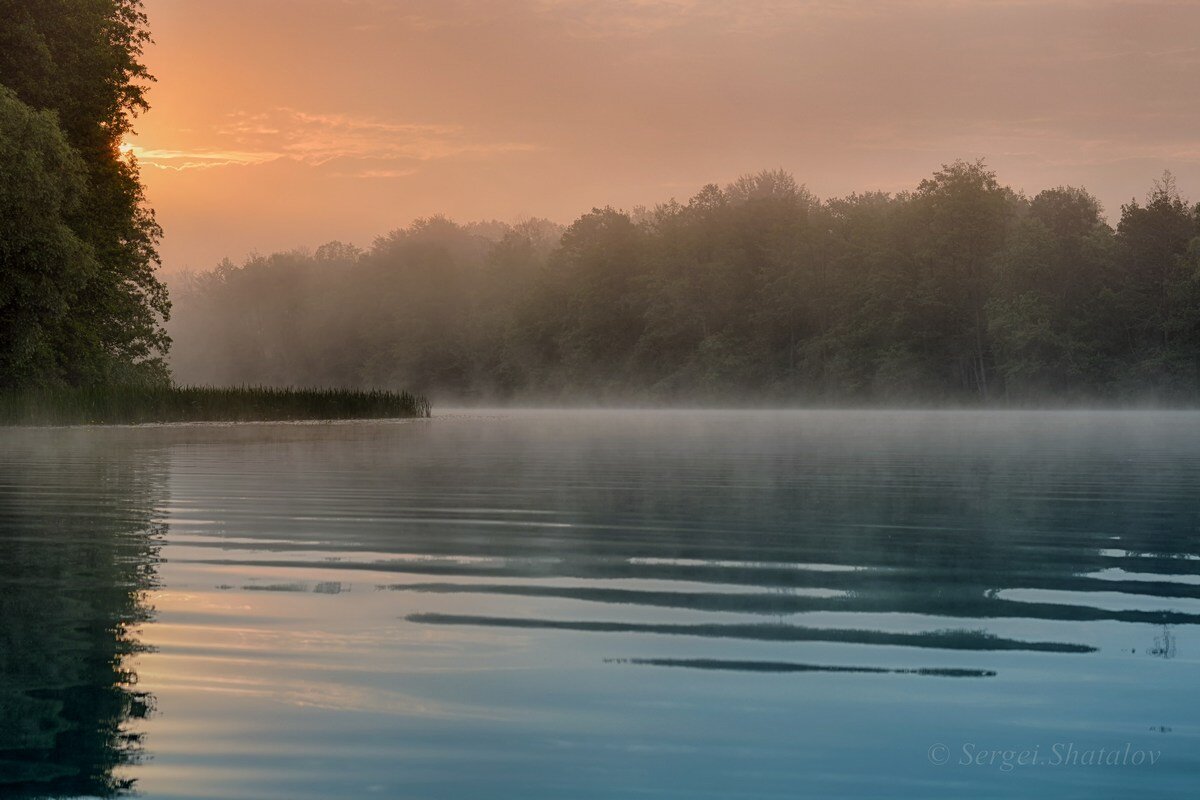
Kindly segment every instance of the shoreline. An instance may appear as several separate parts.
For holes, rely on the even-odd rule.
[[[401,391],[260,387],[160,386],[116,385],[78,388],[55,387],[0,392],[0,427],[65,427],[69,426],[260,422],[327,421],[367,419],[407,419],[428,418],[432,412],[430,402],[423,396]]]

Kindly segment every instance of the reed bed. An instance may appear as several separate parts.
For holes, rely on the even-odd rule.
[[[0,425],[22,425],[43,426],[89,424],[126,424],[190,422],[282,421],[430,417],[430,404],[424,397],[406,392],[255,387],[224,388],[115,386],[83,388],[47,388],[15,392],[0,392]]]

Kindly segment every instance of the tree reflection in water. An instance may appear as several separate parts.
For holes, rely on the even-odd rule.
[[[94,442],[79,446],[29,437],[23,442],[6,441],[0,461],[0,674],[0,796],[11,798],[90,796],[111,797],[127,793],[135,782],[121,769],[140,760],[143,748],[138,723],[152,711],[154,698],[138,689],[132,658],[142,650],[138,629],[154,615],[147,594],[155,585],[156,564],[164,526],[156,517],[156,501],[162,497],[161,473],[154,458],[120,459]]]

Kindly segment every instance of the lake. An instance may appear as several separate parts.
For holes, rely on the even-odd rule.
[[[1115,798],[1190,795],[1200,783],[1200,728],[1196,636],[1200,613],[1200,414],[1179,412],[625,411],[454,412],[409,422],[0,430],[0,797],[299,798]]]

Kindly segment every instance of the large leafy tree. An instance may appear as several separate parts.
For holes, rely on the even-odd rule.
[[[130,132],[134,116],[148,108],[144,95],[150,78],[140,58],[149,38],[140,0],[0,0],[0,82],[29,107],[53,112],[64,137],[77,154],[83,179],[71,188],[73,210],[64,218],[71,231],[86,246],[89,256],[70,259],[64,269],[76,279],[62,281],[74,290],[58,295],[58,302],[69,302],[69,311],[43,332],[44,345],[55,353],[56,379],[73,384],[166,380],[167,373],[163,355],[170,344],[162,325],[171,308],[165,287],[156,277],[158,226],[145,204],[136,162],[121,153],[122,138]],[[5,281],[16,283],[38,269],[34,260],[14,261],[5,264]],[[22,235],[8,224],[1,233],[6,239]]]
[[[0,86],[0,231],[0,346],[0,389],[54,382],[61,374],[62,362],[55,344],[74,299],[98,266],[93,251],[72,227],[85,186],[84,165],[73,149],[69,146],[52,113],[35,111],[17,99],[11,91]]]

